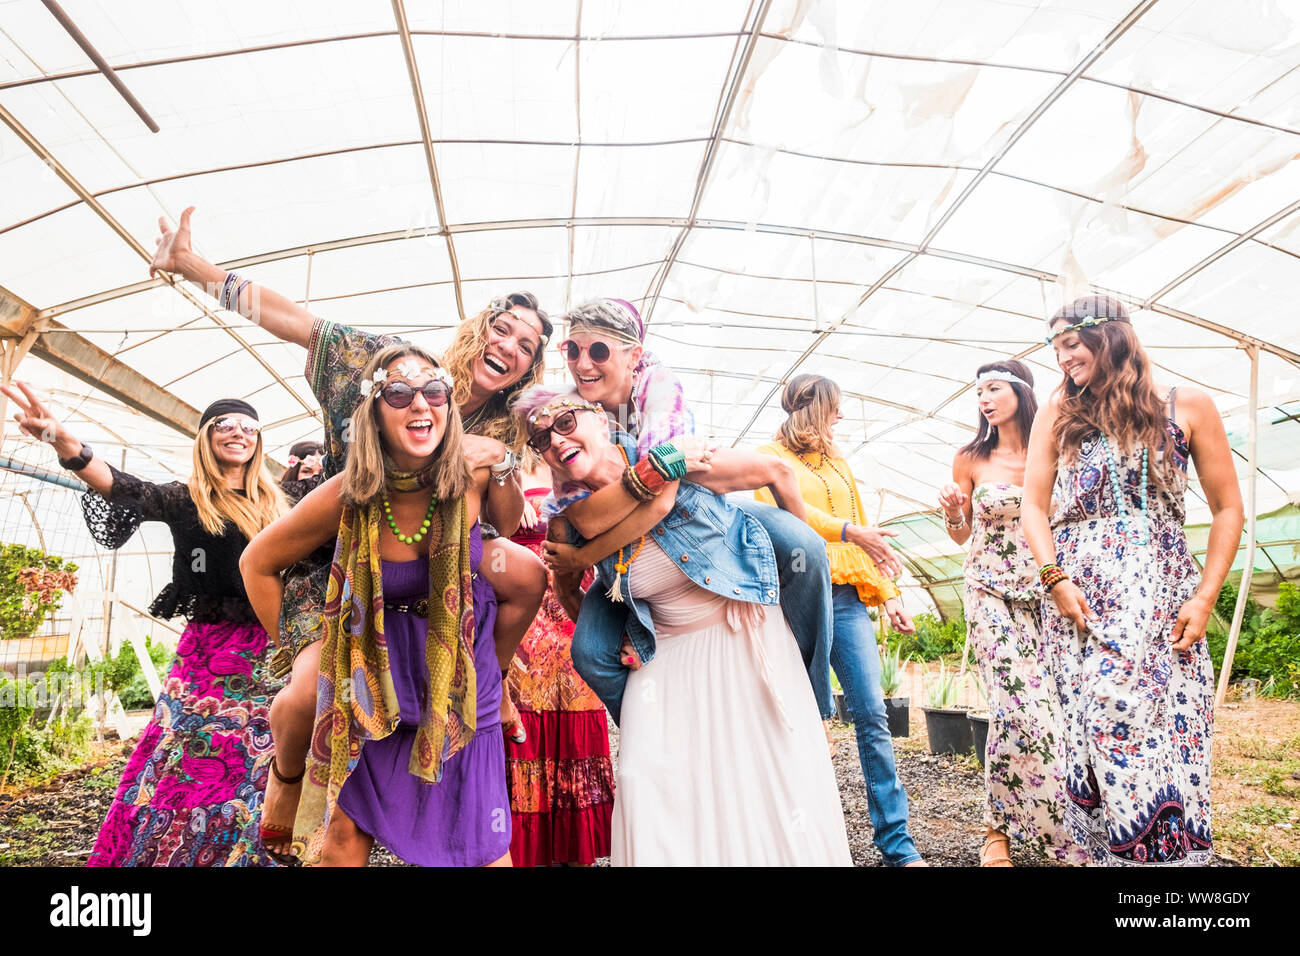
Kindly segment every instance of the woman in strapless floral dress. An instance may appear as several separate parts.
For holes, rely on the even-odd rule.
[[[940,495],[949,536],[959,544],[970,544],[964,568],[966,617],[971,648],[987,699],[989,722],[985,759],[985,803],[983,816],[987,829],[981,856],[981,866],[1010,866],[1010,838],[1037,856],[1083,864],[1088,858],[1063,829],[1066,801],[1059,708],[1041,631],[1042,592],[1034,559],[1020,530],[1020,510],[1027,438],[1037,410],[1030,370],[1015,360],[986,364],[977,371],[976,392],[980,408],[978,436],[955,456],[952,481]]]

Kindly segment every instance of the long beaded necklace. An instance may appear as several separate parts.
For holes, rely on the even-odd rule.
[[[1119,466],[1111,445],[1103,432],[1100,436],[1108,466],[1107,470],[1110,484],[1120,517],[1119,528],[1122,535],[1126,538],[1132,538],[1134,544],[1141,547],[1150,543],[1150,524],[1148,512],[1148,478],[1149,450],[1145,446],[1142,451],[1140,495],[1139,501],[1142,523],[1140,528],[1129,531],[1127,525],[1129,510],[1119,477]]]
[[[615,565],[615,575],[607,596],[612,602],[619,603],[623,602],[621,591],[621,581],[622,575],[628,572],[631,565],[641,553],[645,543],[645,536],[642,535],[638,544],[630,559],[624,562],[624,549],[620,547],[617,561]],[[623,458],[626,467],[631,467],[626,451],[620,444],[618,449]]]
[[[392,532],[402,543],[410,545],[421,541],[430,528],[432,515],[438,503],[438,497],[435,492],[431,498],[427,511],[418,531],[411,535],[406,535],[401,532],[391,511],[390,501],[385,497],[382,502],[383,508],[387,522]]]
[[[850,521],[858,521],[860,513],[854,483],[840,471],[833,461],[823,452],[819,452],[820,459],[818,468],[814,468],[801,454],[796,453],[796,457],[822,483],[826,491],[832,517],[839,517],[835,514],[833,497],[828,483],[819,470],[829,466],[844,484],[849,492],[850,498],[850,513],[848,517]]]

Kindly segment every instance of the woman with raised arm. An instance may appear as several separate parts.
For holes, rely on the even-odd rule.
[[[776,559],[763,525],[722,496],[683,478],[707,464],[713,478],[731,473],[735,491],[771,483],[776,500],[799,515],[803,508],[790,467],[774,459],[737,449],[710,451],[664,442],[642,457],[625,431],[612,444],[606,412],[576,393],[538,387],[519,396],[515,414],[532,431],[528,442],[566,486],[592,494],[611,484],[620,484],[641,502],[629,518],[598,532],[590,542],[575,534],[576,550],[547,541],[566,571],[595,564],[600,571],[581,613],[586,617],[593,593],[605,597],[613,613],[601,617],[600,641],[616,651],[625,629],[649,651],[641,667],[625,677],[626,693],[622,695],[618,781],[613,820],[613,865],[851,865],[837,787],[814,698],[791,630],[778,610]],[[550,501],[545,512],[553,516],[564,502]]]
[[[1048,339],[1065,376],[1031,430],[1021,523],[1049,598],[1044,604],[1044,630],[1063,708],[1068,822],[1076,840],[1104,865],[1205,864],[1211,859],[1210,750],[1214,681],[1204,630],[1238,546],[1243,522],[1241,497],[1222,420],[1210,397],[1197,389],[1156,386],[1149,359],[1121,302],[1107,296],[1084,296],[1058,311],[1049,321]],[[1189,457],[1213,516],[1204,568],[1198,573],[1183,530]]]
[[[1008,360],[981,365],[975,374],[979,414],[978,435],[953,458],[953,480],[939,493],[949,537],[959,545],[970,544],[964,568],[966,617],[970,646],[986,692],[989,720],[985,765],[984,838],[980,866],[1011,867],[1009,839],[1013,838],[1038,856],[1081,864],[1089,858],[1064,829],[1065,793],[1061,714],[1041,628],[1042,593],[1032,555],[1021,531],[1020,513],[1027,443],[1038,407],[1031,372],[1023,362]]]
[[[544,369],[543,350],[553,328],[534,296],[525,292],[495,300],[481,313],[459,324],[442,360],[456,382],[453,400],[465,422],[465,452],[470,468],[489,467],[492,475],[483,501],[484,519],[505,534],[513,533],[524,507],[514,457],[523,442],[506,408],[512,395],[541,380]],[[193,250],[190,207],[183,212],[176,231],[160,218],[161,237],[149,273],[170,272],[202,286],[227,309],[239,312],[279,338],[308,348],[306,378],[325,415],[324,478],[343,471],[351,438],[350,419],[362,394],[363,372],[375,354],[402,341],[394,336],[370,334],[316,317],[286,297],[209,263]],[[276,696],[271,710],[276,753],[261,827],[267,848],[286,861],[293,818],[315,707],[316,669],[329,564],[328,545],[297,564],[286,576],[283,615],[270,668],[278,678],[291,673],[291,680]],[[496,634],[502,648],[516,646],[536,614],[546,587],[546,570],[534,554],[503,537],[484,542],[481,574],[491,584],[498,603]]]
[[[115,550],[125,544],[143,521],[159,521],[168,525],[174,541],[172,578],[151,604],[149,614],[161,620],[183,615],[187,622],[150,720],[132,754],[89,859],[89,866],[189,866],[274,865],[252,840],[253,852],[231,854],[231,846],[244,831],[251,830],[265,790],[270,684],[263,660],[269,639],[249,605],[237,564],[248,541],[285,511],[287,504],[263,462],[258,413],[239,398],[215,401],[202,413],[192,450],[193,473],[187,482],[153,483],[114,469],[63,427],[26,384],[0,387],[19,410],[14,417],[23,433],[53,445],[61,464],[91,488],[81,499],[86,523],[98,544]]]
[[[352,415],[353,443],[343,473],[328,480],[250,544],[240,563],[250,599],[264,625],[277,626],[281,613],[283,571],[337,537],[327,593],[314,730],[294,833],[294,850],[303,863],[363,867],[376,841],[409,863],[437,866],[509,865],[510,825],[500,718],[501,649],[492,639],[495,606],[490,589],[477,572],[480,553],[478,514],[490,467],[469,468],[463,451],[461,420],[451,397],[455,383],[428,351],[401,343],[381,350],[367,364],[361,398]]]
[[[757,450],[791,465],[809,522],[829,562],[833,607],[833,630],[828,650],[829,665],[838,677],[855,730],[875,843],[887,866],[925,866],[908,829],[908,801],[898,777],[882,691],[880,656],[868,608],[879,607],[899,632],[912,633],[915,629],[892,579],[901,572],[901,562],[886,541],[893,533],[866,525],[854,477],[832,434],[840,417],[840,388],[832,380],[816,375],[798,375],[787,383],[780,403],[787,416],[774,440]],[[774,501],[766,488],[755,492],[759,500]]]
[[[566,315],[571,335],[560,347],[580,397],[605,409],[613,422],[632,437],[642,458],[655,446],[693,434],[695,424],[680,383],[671,369],[644,348],[646,325],[636,308],[626,300],[605,298],[586,302]],[[764,526],[778,562],[780,604],[798,643],[819,708],[825,718],[834,713],[826,659],[832,624],[829,566],[821,540],[806,524],[779,508],[750,499],[734,503]],[[564,503],[565,517],[582,536],[590,538],[630,514],[638,503],[617,482],[594,493],[562,478],[555,487],[556,499]],[[610,659],[587,659],[583,649],[601,645],[583,638],[585,627],[604,627],[601,607],[592,607],[579,617],[574,645],[575,661],[584,677],[605,698],[603,687],[619,683],[619,672],[627,665],[635,667],[648,651],[631,635],[628,648]],[[617,721],[618,703],[605,699]]]

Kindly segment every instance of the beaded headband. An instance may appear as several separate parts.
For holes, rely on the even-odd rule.
[[[976,386],[985,382],[992,381],[999,381],[1013,383],[1021,385],[1032,390],[1032,387],[1025,381],[1012,373],[999,370],[990,370],[978,375],[976,382]]]
[[[432,368],[407,358],[400,363],[390,372],[378,368],[370,379],[362,380],[359,386],[362,396],[368,396],[378,386],[382,387],[390,377],[412,378],[423,372],[429,373],[431,378],[442,381],[450,390],[454,390],[454,379],[446,369],[439,367]],[[373,394],[377,397],[380,392],[376,390]]]
[[[1126,317],[1117,315],[1113,316],[1086,316],[1070,324],[1049,333],[1045,338],[1045,342],[1050,345],[1055,338],[1066,333],[1075,332],[1085,328],[1097,326],[1112,321],[1126,321]]]
[[[602,406],[598,403],[592,403],[579,399],[564,398],[558,401],[549,403],[536,410],[529,416],[528,421],[530,425],[535,425],[542,416],[554,418],[557,409],[585,409],[600,412],[604,411]]]

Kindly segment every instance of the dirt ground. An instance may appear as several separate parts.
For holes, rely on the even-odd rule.
[[[1300,866],[1300,701],[1230,701],[1217,717],[1214,745],[1215,848],[1221,865]],[[63,866],[84,864],[110,803],[126,758],[121,744],[114,741],[84,767],[38,786],[0,796],[0,866]],[[895,740],[899,772],[911,802],[911,829],[920,850],[933,866],[976,866],[981,839],[982,774],[974,758],[929,755],[922,713],[913,708],[910,737]],[[852,728],[837,722],[833,725],[838,744],[834,760],[854,862],[860,866],[881,866],[881,858],[872,844],[865,794]],[[374,865],[403,865],[379,849],[372,859]],[[1013,846],[1012,859],[1022,865],[1036,863]]]

